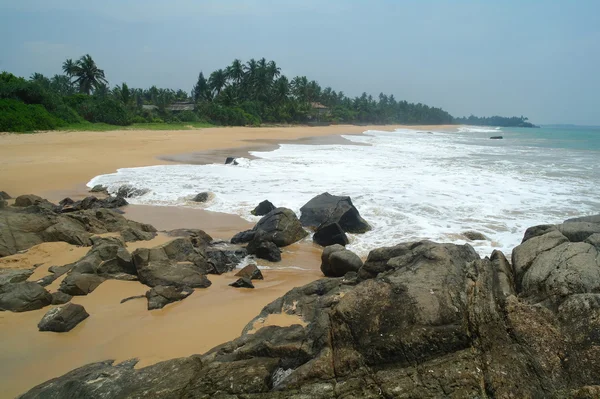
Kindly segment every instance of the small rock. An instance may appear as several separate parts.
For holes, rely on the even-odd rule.
[[[264,279],[262,273],[256,265],[252,264],[246,266],[237,273],[235,275],[236,277],[240,277],[245,278],[251,280],[262,280]]]
[[[281,252],[277,245],[270,241],[263,241],[256,237],[248,244],[247,248],[248,254],[254,255],[259,258],[267,260],[271,262],[277,262],[281,261]]]
[[[44,199],[36,195],[30,194],[26,195],[22,195],[16,198],[14,204],[14,206],[19,207],[25,207],[34,205],[45,201]]]
[[[317,230],[313,236],[313,242],[324,247],[336,244],[342,245],[346,246],[349,242],[348,238],[343,230],[338,223],[332,223],[324,226],[320,226]]]
[[[150,191],[149,189],[141,188],[136,188],[130,185],[124,185],[118,188],[117,192],[116,197],[125,198],[130,198],[139,197],[149,192]]]
[[[94,274],[84,274],[72,272],[61,283],[59,290],[64,293],[75,296],[86,295],[94,291],[101,283],[105,281],[105,278]]]
[[[467,239],[473,241],[477,241],[488,240],[488,238],[484,235],[483,234],[476,231],[466,231],[461,234]]]
[[[198,194],[192,199],[192,201],[202,203],[207,202],[210,196],[211,195],[207,192],[202,192]]]
[[[251,281],[247,278],[245,278],[243,277],[228,285],[237,288],[255,288]]]
[[[57,305],[64,304],[68,302],[72,299],[72,295],[66,294],[60,291],[58,291],[51,294],[52,296],[52,300],[51,304],[53,305]]]
[[[68,332],[78,324],[89,316],[82,305],[68,303],[66,305],[49,310],[38,324],[39,331]]]
[[[349,272],[357,272],[362,267],[363,263],[359,256],[350,251],[345,249],[340,245],[333,245],[335,246],[326,247],[322,255],[322,259],[321,270],[326,277],[342,277]]]
[[[266,200],[258,204],[251,212],[252,215],[257,216],[263,216],[267,214],[276,208],[270,201]]]
[[[95,185],[91,190],[90,188],[90,192],[95,193],[107,193],[107,187],[104,186],[100,184],[97,185]]]
[[[148,300],[148,310],[160,309],[170,303],[183,300],[194,292],[193,288],[185,287],[163,286],[157,286],[146,292],[146,297]]]
[[[0,191],[0,199],[7,200],[7,199],[11,199],[12,197],[4,191]]]
[[[225,162],[226,166],[228,164],[238,165],[238,164],[235,158],[233,157],[227,157]]]
[[[503,139],[503,136],[491,136],[490,139]]]

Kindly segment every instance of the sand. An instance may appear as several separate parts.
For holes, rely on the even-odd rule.
[[[269,267],[263,271],[266,280],[256,282],[254,290],[232,288],[227,285],[236,279],[232,274],[208,277],[213,283],[209,289],[197,289],[189,298],[160,310],[148,311],[146,299],[138,299],[119,304],[122,298],[144,294],[149,288],[137,282],[106,281],[88,296],[74,298],[73,302],[84,306],[91,316],[68,333],[39,332],[36,325],[49,308],[23,313],[0,312],[0,397],[13,397],[44,381],[58,376],[87,363],[109,359],[124,360],[135,357],[140,359],[139,367],[163,360],[205,352],[215,346],[238,337],[244,326],[258,314],[262,308],[294,287],[304,285],[322,276],[319,269],[321,248],[306,240],[285,248],[282,262],[275,264],[260,261],[259,265]],[[366,130],[384,128],[364,126],[333,126],[327,127],[248,128],[217,128],[175,131],[52,132],[28,135],[0,134],[0,188],[13,196],[34,193],[56,202],[66,196],[76,199],[88,195],[85,183],[96,175],[114,172],[117,168],[144,166],[177,162],[199,163],[222,162],[226,156],[247,156],[248,150],[268,150],[290,140],[300,143],[311,143],[315,140],[325,143],[344,143],[339,134],[359,134]],[[252,224],[237,216],[187,208],[131,205],[123,208],[128,218],[153,225],[162,231],[180,228],[202,228],[215,239],[227,240],[237,232],[251,228]],[[34,281],[48,274],[48,266],[69,264],[85,255],[89,249],[62,243],[45,243],[31,248],[27,252],[0,259],[0,268],[36,268],[30,280]],[[273,315],[254,324],[254,331],[263,326],[301,324],[302,320],[284,315]],[[159,245],[172,238],[161,232],[156,238],[148,242],[129,243],[129,249]],[[46,288],[51,292],[59,288],[62,277]],[[420,126],[424,131],[433,127]]]

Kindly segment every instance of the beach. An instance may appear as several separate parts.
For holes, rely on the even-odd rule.
[[[235,280],[233,272],[218,276],[208,276],[213,285],[206,289],[198,289],[186,300],[151,312],[146,309],[146,299],[139,299],[120,304],[121,300],[129,296],[143,295],[148,288],[139,282],[107,281],[91,294],[74,298],[72,302],[84,305],[91,317],[69,333],[61,334],[38,332],[37,324],[47,309],[22,313],[0,312],[1,397],[12,397],[37,384],[88,363],[109,359],[125,360],[139,357],[141,367],[168,359],[202,353],[217,345],[237,337],[248,322],[258,314],[263,307],[293,288],[320,278],[320,247],[304,241],[285,248],[282,262],[275,265],[285,270],[271,269],[264,270],[265,280],[257,282],[255,290],[236,290],[227,285]],[[226,156],[248,156],[248,150],[268,151],[277,148],[277,144],[297,140],[308,144],[321,140],[325,143],[341,143],[340,135],[359,134],[372,128],[367,126],[331,126],[326,127],[246,128],[217,128],[177,131],[50,132],[26,135],[0,134],[0,188],[14,197],[24,194],[37,194],[55,203],[68,196],[76,200],[89,195],[86,183],[96,175],[115,172],[119,168],[191,162],[196,163],[223,163]],[[253,224],[235,215],[178,207],[131,205],[123,208],[126,217],[140,222],[152,224],[160,231],[181,228],[203,229],[215,239],[227,240],[238,232],[251,228]],[[29,280],[34,281],[48,274],[48,267],[72,263],[86,254],[89,249],[64,243],[43,243],[25,252],[0,259],[0,268],[37,268]],[[129,243],[128,250],[159,245],[171,239],[160,233],[153,241]],[[297,319],[284,317],[264,322],[282,325],[297,323]],[[61,283],[59,279],[46,288],[53,293]],[[397,126],[377,126],[377,130],[394,130]],[[302,270],[284,269],[290,265],[300,265]]]

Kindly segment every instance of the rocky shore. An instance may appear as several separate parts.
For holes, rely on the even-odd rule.
[[[117,209],[108,209],[112,201],[92,201],[54,205],[38,197],[22,198],[10,206],[3,200],[0,212],[0,256],[8,256],[43,242],[63,241],[90,248],[86,255],[74,263],[50,270],[51,274],[38,281],[26,281],[34,270],[0,270],[0,309],[21,312],[51,306],[39,324],[42,335],[76,329],[79,322],[95,315],[68,301],[73,296],[89,294],[108,279],[137,280],[149,287],[144,297],[150,310],[186,299],[195,289],[210,290],[210,276],[232,271],[248,253],[276,262],[282,248],[304,238],[312,229],[319,243],[328,244],[323,252],[321,269],[326,277],[294,289],[268,305],[246,327],[240,337],[200,355],[166,361],[136,370],[134,359],[118,363],[110,360],[87,365],[32,388],[22,398],[70,397],[161,398],[439,398],[443,397],[554,398],[591,398],[600,397],[600,257],[600,215],[569,220],[561,224],[530,227],[524,234],[523,242],[513,250],[510,261],[499,250],[482,259],[470,245],[439,244],[425,240],[372,250],[365,261],[343,247],[345,233],[370,229],[347,197],[337,197],[324,193],[306,204],[299,219],[290,209],[271,207],[253,229],[239,233],[229,242],[215,241],[201,230],[170,230],[171,240],[162,245],[128,251],[125,241],[149,240],[157,233],[153,227],[125,219]],[[256,328],[257,322],[284,314],[297,319],[297,325]],[[239,287],[250,287],[263,273],[251,266],[239,272]],[[51,294],[43,288],[62,275],[59,291]]]

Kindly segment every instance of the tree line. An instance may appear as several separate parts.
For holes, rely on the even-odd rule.
[[[68,59],[62,65],[62,73],[49,78],[36,72],[28,80],[3,71],[0,75],[0,131],[22,131],[47,130],[78,123],[97,122],[123,126],[135,123],[209,122],[220,125],[301,124],[323,124],[338,123],[361,124],[437,124],[470,123],[475,117],[456,119],[442,109],[418,103],[410,103],[382,93],[376,98],[366,94],[352,98],[329,87],[324,87],[303,75],[288,79],[274,61],[252,59],[246,62],[236,59],[226,67],[215,71],[206,77],[201,71],[191,92],[153,87],[147,89],[131,88],[125,83],[111,88],[103,70],[98,67],[90,55],[85,55],[76,60]],[[477,118],[478,124],[497,119],[489,118]],[[184,107],[173,107],[178,103],[186,103]]]

